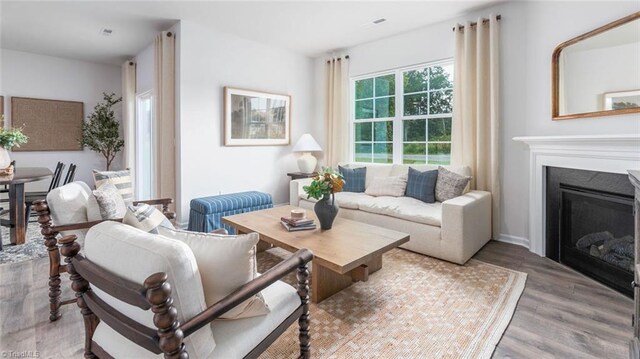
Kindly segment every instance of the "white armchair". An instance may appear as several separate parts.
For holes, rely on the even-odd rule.
[[[84,254],[79,254],[80,246],[72,234],[61,239],[62,249],[84,319],[85,327],[85,357],[146,358],[187,358],[255,358],[293,323],[299,321],[301,357],[309,358],[309,296],[307,264],[313,256],[308,250],[301,250],[229,295],[207,308],[200,275],[194,255],[189,246],[180,241],[145,232],[118,222],[103,222],[92,227],[85,236]],[[260,292],[270,309],[269,313],[263,316],[234,320],[215,321],[223,314]],[[291,271],[297,271],[298,290],[279,280]]]

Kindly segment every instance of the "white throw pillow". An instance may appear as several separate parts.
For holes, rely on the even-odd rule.
[[[400,176],[382,177],[378,177],[374,179],[370,185],[365,189],[365,194],[373,196],[388,196],[399,197],[404,196],[407,183],[407,175],[402,175]]]
[[[186,243],[194,253],[201,277],[207,306],[211,306],[236,290],[241,286],[249,282],[257,277],[256,245],[260,237],[256,232],[245,235],[222,235],[171,229],[160,226],[156,229],[160,235]],[[269,308],[261,294],[257,294],[224,314],[219,318],[226,319],[237,319],[265,315],[270,312]]]
[[[113,184],[105,183],[92,192],[99,205],[102,219],[118,219],[123,218],[127,210],[127,206],[119,191]]]

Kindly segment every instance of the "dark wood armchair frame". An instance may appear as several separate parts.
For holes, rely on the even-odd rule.
[[[299,324],[300,358],[310,358],[309,309],[309,273],[307,265],[314,256],[309,250],[301,249],[263,274],[182,324],[177,319],[177,310],[172,304],[171,289],[166,273],[156,273],[149,276],[142,286],[109,272],[108,268],[101,268],[80,254],[80,247],[74,234],[63,238],[59,241],[62,245],[61,252],[65,257],[66,269],[71,275],[72,287],[76,294],[77,302],[83,316],[85,328],[85,358],[113,358],[107,351],[91,340],[100,319],[120,334],[153,353],[164,354],[164,358],[181,359],[188,358],[183,339],[282,278],[292,271],[297,270],[297,292],[300,298],[300,306],[244,358],[256,358],[267,348],[292,324],[297,320]],[[154,314],[153,322],[156,326],[156,330],[145,326],[122,314],[102,300],[91,290],[92,283],[113,297],[144,310],[151,310]]]
[[[60,317],[60,306],[76,302],[76,298],[62,301],[60,285],[61,283],[60,274],[68,271],[67,266],[62,263],[57,238],[60,232],[88,229],[95,225],[107,220],[104,220],[63,225],[54,225],[51,220],[49,207],[46,200],[38,200],[33,202],[33,205],[38,214],[38,222],[41,228],[41,232],[44,237],[44,244],[47,248],[50,263],[49,270],[49,283],[50,321],[57,321]],[[163,214],[170,220],[175,219],[175,213],[169,211],[169,205],[173,203],[172,199],[167,198],[161,199],[134,201],[133,205],[144,203],[151,205],[161,205]],[[122,219],[114,219],[110,221],[122,221]]]

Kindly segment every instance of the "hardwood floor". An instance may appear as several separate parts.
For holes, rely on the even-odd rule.
[[[527,284],[512,320],[494,354],[495,358],[628,358],[628,342],[632,335],[631,321],[632,301],[584,276],[548,259],[533,254],[523,247],[491,241],[474,258],[482,261],[528,273]],[[39,358],[81,358],[84,337],[80,313],[75,305],[62,306],[62,318],[53,324],[48,321],[47,278],[47,257],[38,260],[0,266],[0,355],[4,352],[40,351]],[[72,297],[67,275],[63,275],[64,300]]]
[[[631,317],[633,304],[632,300],[562,265],[531,253],[523,247],[492,241],[473,257],[485,262],[528,273],[527,284],[511,322],[494,353],[495,358],[628,358],[628,343],[632,336]]]

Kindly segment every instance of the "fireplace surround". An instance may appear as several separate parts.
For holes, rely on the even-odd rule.
[[[528,235],[526,239],[530,251],[542,256],[546,256],[546,171],[548,167],[558,167],[624,174],[626,175],[628,170],[640,170],[640,135],[635,134],[560,136],[540,136],[516,137],[512,140],[527,144],[529,148],[529,204]]]

